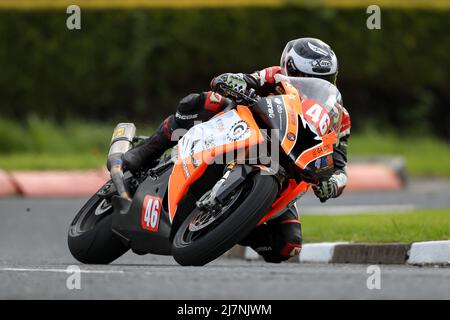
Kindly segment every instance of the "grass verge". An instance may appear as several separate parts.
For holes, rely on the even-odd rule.
[[[305,243],[348,241],[353,242],[389,243],[440,240],[445,240],[450,239],[450,208],[446,209],[437,209],[417,210],[403,213],[381,214],[369,214],[334,216],[302,216],[303,237]]]
[[[16,170],[70,170],[98,168],[105,165],[112,133],[116,123],[102,123],[82,122],[78,120],[57,124],[53,121],[30,117],[21,125],[6,119],[0,118],[0,169],[9,171]],[[154,129],[150,126],[138,126],[138,134],[143,135],[151,134]]]
[[[13,171],[17,170],[21,171],[40,170],[38,171],[49,170],[72,170],[95,169],[106,165],[106,161],[107,155],[105,154],[88,153],[74,154],[60,154],[56,155],[52,154],[40,154],[21,153],[17,154],[0,155],[0,169],[8,171]]]
[[[6,170],[78,169],[94,168],[104,166],[112,133],[115,123],[96,123],[73,120],[57,124],[53,121],[30,117],[20,125],[12,121],[0,118],[0,168]],[[367,130],[361,133],[352,134],[349,144],[349,159],[364,156],[378,156],[389,155],[405,157],[408,173],[413,176],[432,177],[450,177],[450,161],[444,161],[450,158],[450,144],[436,138],[428,137],[401,136],[390,133],[381,133],[371,130]],[[155,130],[153,126],[137,124],[138,134],[149,135]]]
[[[446,142],[430,136],[397,135],[390,133],[380,133],[372,130],[368,130],[361,133],[351,135],[349,143],[349,160],[355,157],[364,156],[381,156],[385,155],[400,156],[405,159],[408,173],[412,176],[431,177],[450,177],[450,162],[444,159],[450,159],[450,144]]]

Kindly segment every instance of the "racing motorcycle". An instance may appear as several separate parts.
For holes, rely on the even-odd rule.
[[[199,266],[213,261],[241,241],[257,226],[277,217],[307,191],[310,185],[327,178],[332,174],[333,162],[332,154],[342,113],[337,102],[339,92],[335,86],[325,80],[313,78],[296,78],[276,75],[284,90],[283,94],[259,98],[252,90],[244,93],[228,88],[222,88],[240,104],[220,113],[208,121],[196,125],[184,134],[170,155],[162,156],[154,167],[131,173],[122,167],[121,155],[141,142],[145,137],[136,136],[136,129],[133,123],[122,123],[117,125],[113,134],[108,159],[111,178],[80,210],[69,227],[68,244],[71,253],[78,261],[88,264],[107,264],[118,258],[130,249],[137,254],[147,254],[172,255],[179,264]],[[276,145],[265,153],[251,151],[265,144]]]

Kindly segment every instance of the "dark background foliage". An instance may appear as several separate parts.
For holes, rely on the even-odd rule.
[[[337,54],[340,62],[338,85],[344,97],[344,103],[352,115],[353,126],[357,131],[368,124],[401,132],[430,133],[450,139],[450,58],[450,11],[382,9],[382,30],[367,30],[365,9],[304,8],[289,7],[277,8],[86,10],[82,10],[82,30],[72,32],[66,28],[66,15],[64,10],[0,11],[0,40],[3,44],[0,53],[0,104],[1,116],[21,120],[32,114],[60,121],[69,118],[96,120],[114,120],[156,123],[175,109],[180,98],[189,93],[208,90],[211,77],[224,72],[249,72],[279,63],[279,57],[286,42],[294,38],[308,36],[320,38],[331,45]]]

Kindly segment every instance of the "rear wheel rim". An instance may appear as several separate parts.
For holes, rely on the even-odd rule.
[[[99,222],[112,213],[113,209],[112,204],[105,199],[101,198],[96,198],[98,199],[93,199],[93,203],[91,205],[87,204],[81,211],[78,216],[73,222],[71,229],[71,234],[74,236],[82,234],[88,231],[93,229]]]
[[[104,213],[109,211],[112,207],[112,203],[108,202],[107,199],[103,199],[100,203],[96,208],[94,214],[97,216],[104,214]]]

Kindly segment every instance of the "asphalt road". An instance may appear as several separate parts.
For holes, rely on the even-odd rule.
[[[389,192],[344,192],[341,197],[330,200],[323,204],[319,202],[312,192],[308,192],[304,197],[299,200],[298,204],[302,214],[336,214],[371,213],[398,212],[424,208],[450,208],[450,180],[412,180],[404,190]]]
[[[118,265],[81,267],[80,289],[68,290],[66,284],[69,275],[65,272],[68,263],[74,263],[69,258],[66,264],[58,265],[49,264],[36,266],[26,266],[27,270],[21,270],[0,268],[0,298],[62,299],[251,299],[393,299],[450,299],[450,269],[420,268],[400,266],[381,266],[381,289],[368,290],[366,283],[368,276],[366,266],[354,265],[316,265],[287,263],[279,265],[270,265],[261,263],[227,260],[219,260],[205,267],[181,267],[174,264],[171,259],[143,258],[137,261],[131,257],[124,257]]]
[[[66,272],[68,265],[78,265],[68,251],[66,243],[67,227],[77,211],[86,199],[0,199],[0,299],[111,299],[307,299],[376,299],[425,298],[450,299],[450,268],[398,266],[381,266],[381,290],[369,290],[366,285],[367,277],[367,265],[331,265],[287,263],[276,265],[227,259],[220,259],[205,267],[189,268],[178,266],[171,257],[139,256],[128,253],[109,266],[81,266],[80,290],[69,290],[65,284],[69,276]],[[415,192],[398,193],[396,198],[390,194],[348,194],[333,206],[371,206],[376,204],[397,205],[412,203],[417,206],[450,206],[449,196],[444,196],[448,189],[439,188],[420,199]],[[312,195],[302,199],[304,212],[314,214],[313,207],[319,205]]]

